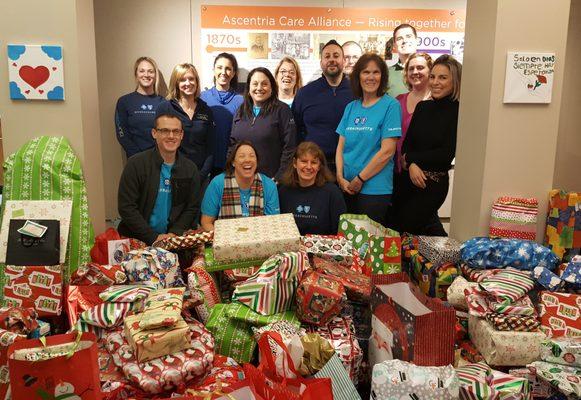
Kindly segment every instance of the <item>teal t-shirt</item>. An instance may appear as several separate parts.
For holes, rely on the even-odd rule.
[[[345,138],[343,153],[344,166],[343,171],[344,178],[350,181],[365,167],[380,149],[382,140],[388,138],[397,138],[401,136],[401,109],[398,101],[385,94],[380,100],[370,107],[364,107],[361,100],[356,100],[348,104],[336,132]],[[377,174],[364,183],[360,193],[370,195],[381,195],[392,194],[393,188],[393,171],[394,163],[392,157],[386,166]]]
[[[169,164],[163,163],[160,172],[160,180],[158,193],[152,213],[149,219],[149,224],[153,229],[153,230],[159,234],[167,233],[168,221],[172,204],[171,191],[171,171],[174,164]]]

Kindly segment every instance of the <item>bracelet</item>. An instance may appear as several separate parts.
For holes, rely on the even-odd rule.
[[[363,183],[367,182],[359,175],[361,174],[357,174],[357,175],[356,177]]]

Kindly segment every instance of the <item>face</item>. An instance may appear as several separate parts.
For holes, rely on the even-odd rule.
[[[181,97],[189,96],[193,96],[196,92],[197,88],[196,80],[193,71],[189,70],[181,78],[178,83],[178,88],[180,92]]]
[[[252,99],[254,103],[254,105],[258,106],[262,104],[270,98],[272,94],[272,87],[269,79],[264,73],[260,72],[255,72],[252,76],[250,82],[249,92]]]
[[[409,61],[408,66],[406,73],[408,82],[414,87],[423,85],[427,83],[429,78],[429,71],[428,64],[425,58],[421,57],[415,57]]]
[[[226,58],[219,58],[216,62],[214,66],[214,75],[216,83],[224,88],[229,88],[231,81],[235,74],[234,68],[231,61]]]
[[[163,116],[157,120],[157,125],[152,131],[152,135],[156,142],[160,152],[171,153],[177,151],[181,143],[183,135],[182,125],[179,119]]]
[[[329,45],[322,51],[320,65],[324,75],[328,77],[333,78],[338,76],[342,73],[344,66],[344,59],[341,47],[337,45]]]
[[[362,54],[361,47],[354,45],[348,45],[343,47],[344,55],[344,71],[347,75],[351,73],[355,64],[359,58]]]
[[[283,62],[278,71],[276,79],[280,89],[293,89],[296,84],[297,79],[296,72],[297,72],[293,64],[289,62]]]
[[[395,47],[398,53],[402,55],[409,55],[415,53],[417,48],[417,39],[412,29],[407,27],[397,30],[395,38]]]
[[[449,69],[446,65],[438,64],[433,67],[430,73],[429,78],[429,84],[431,89],[432,97],[435,99],[439,99],[445,97],[449,95],[453,92],[453,83],[451,74]]]
[[[314,184],[318,173],[321,167],[321,163],[319,159],[312,155],[308,153],[297,158],[293,160],[293,165],[297,172],[299,180],[299,184],[302,186],[309,186]]]
[[[235,174],[240,177],[248,179],[254,177],[257,167],[257,159],[256,154],[252,147],[247,145],[243,145],[238,148],[233,163]]]
[[[138,65],[136,73],[136,79],[139,86],[143,88],[149,88],[155,84],[155,69],[152,64],[146,61],[141,61]]]
[[[380,84],[381,78],[381,71],[378,65],[374,61],[370,61],[366,66],[360,73],[360,83],[362,90],[364,94],[376,94]]]

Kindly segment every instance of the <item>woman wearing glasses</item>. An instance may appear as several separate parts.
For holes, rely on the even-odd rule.
[[[179,116],[182,123],[184,132],[180,152],[195,163],[199,171],[201,181],[205,182],[211,171],[213,164],[214,122],[212,110],[200,96],[200,79],[195,67],[187,62],[176,66],[173,71],[170,78],[169,93],[166,100],[158,106],[158,113],[173,113]]]
[[[283,102],[291,106],[297,91],[303,86],[301,73],[299,65],[294,58],[286,56],[279,63],[275,71],[275,75],[278,86],[278,99]]]

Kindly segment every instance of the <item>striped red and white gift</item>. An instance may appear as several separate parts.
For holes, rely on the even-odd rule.
[[[491,218],[489,228],[489,237],[494,238],[513,238],[527,240],[535,240],[536,234],[536,227],[538,211],[538,200],[534,198],[522,198],[505,196],[497,199],[492,206]]]

